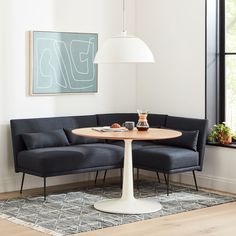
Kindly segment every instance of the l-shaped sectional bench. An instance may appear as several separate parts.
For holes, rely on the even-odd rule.
[[[135,113],[114,113],[110,114],[102,114],[82,116],[57,117],[47,118],[19,119],[11,120],[12,143],[13,147],[15,172],[23,172],[21,188],[22,193],[25,174],[35,175],[44,178],[44,197],[46,198],[46,177],[111,169],[122,168],[124,151],[123,142],[119,141],[100,140],[92,138],[88,138],[77,136],[72,133],[72,129],[85,127],[108,126],[114,123],[118,123],[122,124],[126,121],[134,121],[136,124],[139,116]],[[194,170],[202,171],[204,154],[208,124],[207,120],[171,116],[160,114],[148,114],[148,122],[150,127],[175,129],[182,131],[182,136],[173,139],[158,141],[135,141],[133,144],[133,163],[136,168],[160,172],[167,174],[167,191],[169,188],[169,174],[189,171],[193,172],[196,188],[197,184]]]

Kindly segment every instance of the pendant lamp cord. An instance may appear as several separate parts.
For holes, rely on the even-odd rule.
[[[125,16],[125,0],[123,0],[123,33],[126,33],[125,24],[125,19],[126,21]]]

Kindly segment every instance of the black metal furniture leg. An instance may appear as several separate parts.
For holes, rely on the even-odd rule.
[[[96,171],[95,182],[95,186],[97,182],[98,172],[98,171]]]
[[[46,177],[44,177],[44,201],[46,201]]]
[[[167,174],[163,173],[164,175],[165,182],[167,185],[167,180],[166,175]]]
[[[103,183],[105,183],[106,176],[107,172],[107,170],[105,170],[103,178]]]
[[[157,178],[159,183],[160,183],[160,179],[158,171],[156,171]]]
[[[120,168],[120,187],[122,190],[122,186],[123,176],[123,168]]]
[[[193,173],[194,181],[196,189],[196,191],[198,191],[198,187],[196,177],[194,169],[192,172]]]
[[[139,189],[139,168],[137,168],[137,189]]]
[[[23,187],[24,181],[25,173],[23,173],[22,178],[21,186],[20,190],[20,194],[22,194]]]
[[[166,177],[167,185],[167,196],[169,196],[169,191],[170,187],[169,182],[169,175],[168,173]]]

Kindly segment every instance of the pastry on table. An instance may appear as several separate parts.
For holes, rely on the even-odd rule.
[[[111,126],[111,128],[121,128],[120,124],[116,123],[113,123]]]

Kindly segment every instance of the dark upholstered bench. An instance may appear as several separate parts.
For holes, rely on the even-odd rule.
[[[25,174],[29,174],[43,177],[44,181],[44,196],[46,199],[46,177],[94,171],[121,168],[123,164],[123,142],[100,140],[76,136],[70,132],[75,128],[102,126],[110,125],[117,122],[121,124],[128,120],[137,122],[138,116],[136,113],[114,113],[112,114],[103,114],[83,116],[60,117],[48,118],[20,119],[11,120],[11,126],[15,171],[23,173],[21,188],[22,193]],[[207,128],[207,120],[172,117],[165,115],[153,114],[149,114],[148,120],[150,127],[166,127],[176,129],[183,131],[191,131],[189,134],[195,137],[195,142],[196,150],[188,143],[190,136],[175,140],[171,143],[147,142],[134,142],[133,151],[134,167],[162,172],[167,174],[188,171],[201,170],[203,165],[204,151]]]
[[[167,184],[167,194],[169,194],[169,174],[192,171],[196,188],[197,191],[198,189],[195,173],[195,170],[201,171],[203,166],[203,162],[205,151],[205,145],[207,136],[208,128],[208,121],[204,119],[198,119],[178,117],[171,116],[167,116],[165,126],[166,128],[171,129],[179,130],[182,132],[182,136],[172,139],[156,142],[156,146],[151,146],[145,147],[138,151],[134,151],[134,165],[138,168],[160,172],[164,173]]]

